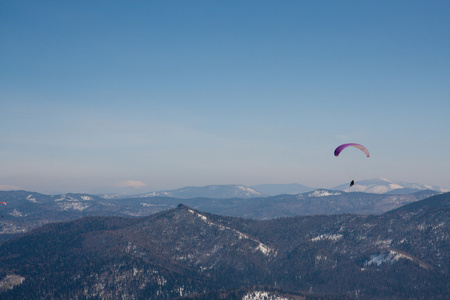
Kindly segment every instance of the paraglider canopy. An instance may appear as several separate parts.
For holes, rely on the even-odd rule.
[[[0,204],[2,204],[6,205],[6,203],[4,202],[0,202]]]
[[[339,146],[335,149],[334,154],[336,157],[346,148],[350,146],[356,147],[357,148],[363,151],[366,155],[368,157],[370,156],[369,151],[362,145],[355,143],[347,143]]]

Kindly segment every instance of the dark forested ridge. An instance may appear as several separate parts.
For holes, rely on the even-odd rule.
[[[201,211],[220,215],[258,219],[268,219],[306,215],[341,214],[345,213],[358,214],[380,214],[413,202],[438,194],[438,192],[429,190],[410,194],[390,195],[386,194],[350,193],[320,189],[314,191],[296,195],[281,195],[269,197],[249,198],[229,198],[225,199],[209,198],[200,198],[180,199],[168,197],[148,197],[117,199],[105,199],[94,195],[84,194],[45,195],[39,193],[23,191],[0,191],[0,200],[8,204],[0,206],[2,217],[0,221],[0,243],[20,234],[48,223],[73,220],[88,216],[109,216],[132,217],[146,216],[166,210],[174,208],[180,203]]]
[[[90,298],[111,299],[120,298],[161,299],[192,298],[203,299],[226,298],[230,299],[256,287],[298,297],[361,298],[403,299],[420,298],[442,299],[450,294],[450,230],[449,226],[450,206],[450,194],[443,194],[410,204],[391,212],[376,216],[352,215],[307,216],[266,220],[255,220],[219,216],[199,211],[184,205],[146,217],[134,218],[106,217],[88,217],[71,222],[48,224],[2,244],[0,248],[0,298],[5,299],[50,298],[63,299]]]

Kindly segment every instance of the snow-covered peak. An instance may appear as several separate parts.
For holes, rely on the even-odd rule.
[[[372,179],[360,180],[355,180],[355,185],[350,188],[349,183],[343,184],[333,188],[334,189],[347,192],[360,192],[377,194],[392,193],[396,190],[407,189],[411,190],[411,192],[425,190],[432,190],[443,193],[450,191],[449,189],[431,185],[420,184],[416,183],[400,182],[393,181],[385,178],[376,178]]]

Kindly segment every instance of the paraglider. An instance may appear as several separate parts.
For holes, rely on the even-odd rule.
[[[339,146],[335,149],[334,154],[337,158],[341,152],[345,149],[350,146],[352,146],[363,151],[366,156],[370,158],[370,154],[367,148],[360,144],[354,143],[347,143]],[[355,186],[353,185],[355,184],[354,180],[351,180],[349,187]]]
[[[6,205],[6,202],[0,202],[0,204],[2,204]],[[3,214],[2,217],[3,219]]]
[[[356,147],[357,148],[361,150],[365,153],[367,157],[370,157],[370,154],[366,147],[365,147],[362,145],[354,143],[346,143],[348,144],[343,144],[339,146],[335,149],[334,154],[336,157],[346,148],[350,146]]]

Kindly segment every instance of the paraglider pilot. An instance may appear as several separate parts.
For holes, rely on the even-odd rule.
[[[350,187],[354,186],[355,183],[353,179],[350,183]]]

